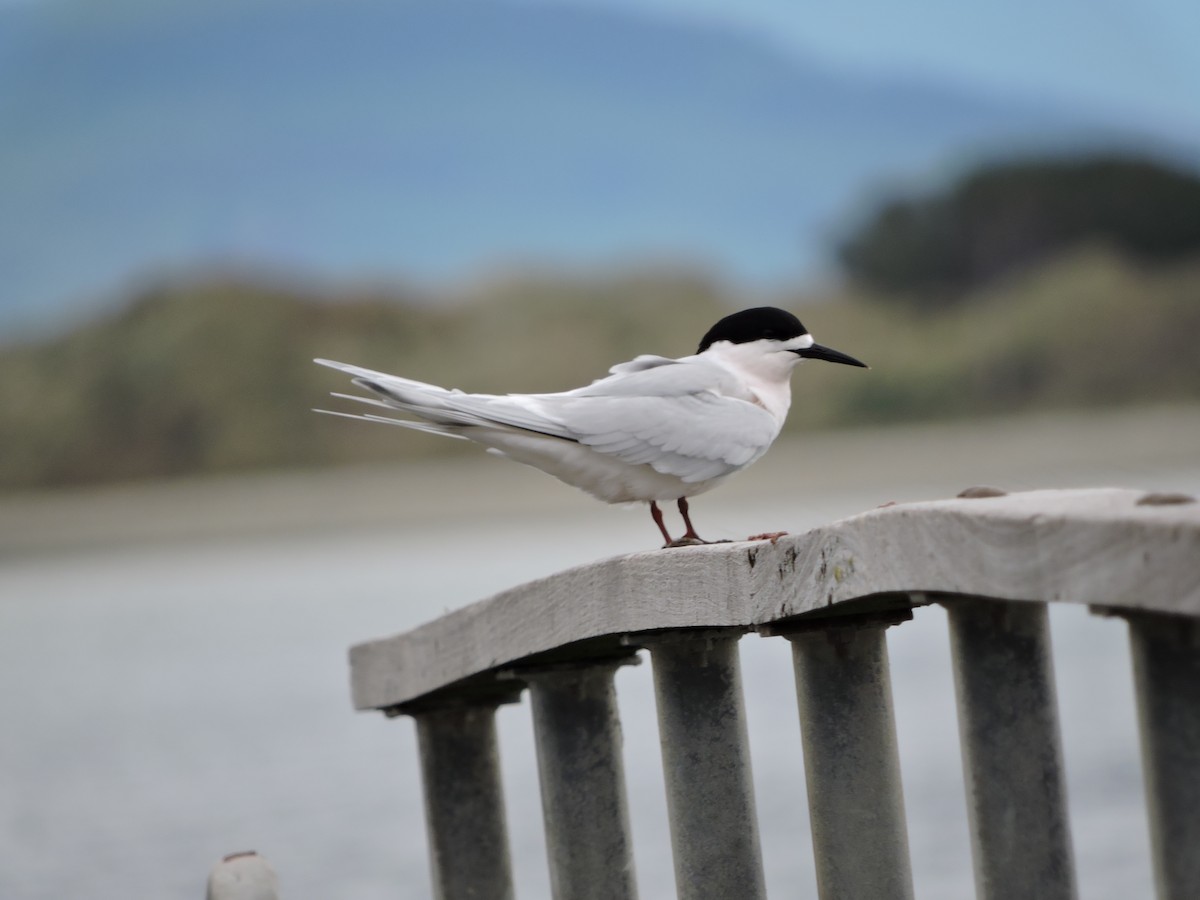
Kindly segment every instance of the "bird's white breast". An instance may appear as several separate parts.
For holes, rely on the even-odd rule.
[[[744,389],[753,397],[752,401],[770,413],[781,428],[790,407],[790,375],[800,358],[790,351],[764,349],[765,341],[744,344],[723,343],[712,346],[705,354],[707,359],[728,371],[736,377]]]

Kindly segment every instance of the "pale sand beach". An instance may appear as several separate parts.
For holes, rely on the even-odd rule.
[[[452,528],[455,520],[499,521],[513,517],[627,517],[532,469],[483,455],[472,454],[360,467],[217,476],[0,496],[0,558],[154,543],[223,539],[259,535],[409,527]],[[786,436],[759,463],[697,500],[698,522],[711,521],[720,508],[783,500],[797,507],[823,506],[833,498],[859,499],[864,506],[950,496],[971,485],[987,484],[1013,490],[1054,487],[1117,486],[1187,490],[1187,486],[1171,482],[1172,472],[1194,470],[1200,462],[1200,406],[1169,406],[1097,412],[1068,412],[962,422],[870,428]],[[396,442],[419,440],[440,447],[436,439],[397,433]]]

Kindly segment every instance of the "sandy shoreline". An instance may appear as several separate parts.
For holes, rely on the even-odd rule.
[[[596,502],[528,468],[484,457],[480,456],[363,467],[213,477],[0,497],[0,560],[150,543],[203,541],[309,531],[448,526],[468,515],[501,523],[505,517],[555,514],[567,518],[596,514]],[[789,438],[778,443],[763,460],[704,498],[705,506],[754,503],[787,495],[812,502],[839,493],[896,501],[952,496],[964,487],[985,483],[1016,490],[1040,487],[1113,486],[1194,489],[1191,485],[1170,483],[1173,475],[1200,472],[1200,405],[1121,410],[1109,413],[1062,413],[958,423],[849,430]]]

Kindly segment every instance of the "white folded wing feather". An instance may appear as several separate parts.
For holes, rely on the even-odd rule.
[[[594,451],[634,466],[645,465],[662,474],[674,476],[686,483],[699,483],[729,474],[761,457],[777,435],[782,423],[755,402],[729,371],[695,357],[673,360],[661,357],[645,356],[613,367],[609,376],[572,391],[551,394],[509,395],[470,394],[332,361],[316,360],[353,376],[356,383],[382,398],[354,398],[413,414],[426,422],[409,422],[372,415],[362,417],[475,440],[489,446],[487,431],[516,429],[583,444]]]

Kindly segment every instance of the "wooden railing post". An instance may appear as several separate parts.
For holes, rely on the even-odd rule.
[[[552,894],[556,900],[635,900],[637,895],[622,754],[622,739],[613,680],[616,667],[639,660],[634,656],[522,669],[515,674],[530,686]]]
[[[1200,897],[1200,619],[1172,615],[1124,613],[1129,625],[1157,897],[1161,900],[1193,900]]]
[[[651,650],[678,896],[682,900],[759,900],[766,895],[751,775],[749,749],[737,647],[741,629],[679,631],[637,639]]]
[[[947,602],[959,721],[978,900],[1072,900],[1076,895],[1062,750],[1058,719],[1046,604],[965,598]]]
[[[792,644],[818,891],[821,898],[872,898],[876,900],[912,900],[913,888],[885,633],[887,626],[911,618],[910,610],[869,616],[824,619],[799,627],[773,627],[770,632],[785,635]]]
[[[417,726],[423,780],[425,813],[435,900],[513,899],[514,893],[494,715],[500,699],[473,703],[452,703],[411,711]]]
[[[912,888],[884,638],[884,616],[923,593],[946,603],[978,900],[1073,900],[1076,888],[1045,601],[1108,610],[1129,618],[1141,722],[1156,876],[1161,900],[1200,898],[1200,703],[1200,505],[1184,495],[1107,490],[970,493],[970,498],[887,506],[776,541],[721,544],[627,555],[568,570],[495,595],[410,631],[351,648],[352,691],[355,708],[412,713],[418,717],[438,897],[512,896],[491,706],[467,707],[512,674],[511,685],[531,685],[554,896],[564,899],[635,896],[612,673],[613,661],[645,646],[652,656],[677,885],[681,900],[760,900],[765,894],[736,640],[747,631],[787,634],[792,641],[821,896],[911,897]]]

